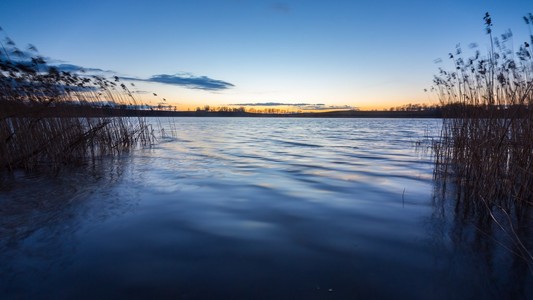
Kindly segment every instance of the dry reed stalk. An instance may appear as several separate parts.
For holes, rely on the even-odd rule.
[[[453,71],[440,70],[439,76],[435,76],[433,90],[437,92],[443,109],[443,124],[440,139],[434,144],[435,166],[435,179],[440,183],[444,193],[450,183],[455,189],[455,213],[464,217],[475,217],[480,224],[497,224],[505,233],[516,234],[515,228],[527,226],[531,217],[533,198],[533,54],[529,41],[523,43],[515,54],[507,45],[512,41],[512,35],[509,31],[498,38],[493,38],[491,17],[487,13],[484,19],[492,47],[485,58],[477,50],[472,57],[464,58],[461,48],[457,48],[455,53],[449,55],[454,67]],[[533,264],[531,249],[517,236],[513,236],[520,253]],[[533,17],[530,13],[525,19],[528,26],[533,26]]]
[[[39,167],[50,167],[57,168],[64,164],[79,163],[107,155],[117,155],[138,145],[148,145],[152,143],[152,136],[143,117],[125,117],[123,109],[116,108],[136,105],[136,101],[129,89],[115,76],[113,81],[99,76],[91,76],[62,71],[55,67],[49,66],[43,58],[36,53],[35,47],[31,47],[32,53],[20,51],[11,39],[6,38],[0,49],[0,170],[12,170],[20,168],[29,170]]]

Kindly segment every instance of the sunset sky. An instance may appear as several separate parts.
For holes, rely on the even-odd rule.
[[[8,35],[21,49],[31,42],[52,63],[72,68],[79,66],[109,75],[115,74],[136,83],[141,98],[154,104],[164,97],[180,109],[206,105],[218,106],[222,105],[271,102],[292,104],[300,103],[358,107],[363,109],[384,108],[410,103],[428,103],[435,100],[433,94],[425,93],[439,65],[434,62],[440,57],[446,64],[447,56],[459,43],[467,50],[470,43],[476,42],[484,53],[489,42],[483,28],[483,15],[488,11],[492,16],[495,33],[500,34],[512,28],[515,44],[527,40],[528,32],[522,17],[533,10],[531,1],[464,0],[460,1],[251,1],[244,0],[106,1],[18,1],[2,0],[0,4],[0,25],[3,29],[2,38]]]

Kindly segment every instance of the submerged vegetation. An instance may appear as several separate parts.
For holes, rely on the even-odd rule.
[[[120,110],[114,108],[123,105],[135,105],[135,99],[125,84],[116,76],[111,80],[98,75],[90,75],[84,72],[66,71],[59,66],[52,66],[39,54],[34,46],[30,45],[26,51],[20,50],[9,37],[5,37],[1,43],[0,47],[0,170],[31,169],[46,167],[57,168],[64,164],[80,163],[106,155],[115,155],[126,151],[139,144],[147,145],[151,143],[152,135],[143,117],[131,117],[120,116]]]
[[[449,56],[453,63],[453,71],[442,70],[434,79],[434,89],[438,94],[443,110],[443,124],[440,140],[434,144],[436,163],[435,176],[444,195],[448,191],[455,200],[455,214],[461,218],[474,218],[477,230],[491,231],[496,228],[513,241],[511,245],[504,245],[511,251],[527,261],[532,267],[533,257],[527,236],[531,237],[531,210],[533,206],[533,62],[531,46],[533,40],[524,42],[519,46],[517,51],[512,48],[512,33],[509,31],[498,37],[493,36],[491,16],[487,13],[484,18],[485,27],[490,43],[489,53],[484,56],[477,49],[471,57],[465,57],[459,45]],[[530,31],[533,26],[533,15],[529,14],[524,19]]]

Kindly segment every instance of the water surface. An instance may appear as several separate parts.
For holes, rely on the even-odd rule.
[[[438,133],[441,120],[378,119],[191,118],[152,119],[166,129],[155,146],[85,167],[63,170],[56,177],[18,173],[3,178],[0,194],[0,294],[2,299],[35,298],[74,299],[159,298],[190,299],[312,299],[397,298],[420,299],[523,298],[532,295],[531,273],[516,271],[506,254],[490,262],[467,242],[456,242],[456,222],[435,205],[432,166],[426,142]]]

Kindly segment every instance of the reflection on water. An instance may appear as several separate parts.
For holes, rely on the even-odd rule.
[[[48,270],[71,263],[71,255],[76,249],[76,234],[85,222],[101,220],[124,212],[130,204],[119,198],[113,187],[122,177],[124,162],[113,160],[104,162],[97,161],[88,166],[72,169],[65,169],[55,174],[25,173],[2,174],[0,189],[0,260],[2,264],[0,270],[0,288],[10,296],[23,294],[41,283],[46,282],[49,276]],[[98,193],[98,200],[91,196]],[[128,158],[122,156],[122,161]]]
[[[164,136],[156,147],[137,151],[117,161],[105,162],[88,170],[66,171],[58,177],[26,176],[3,180],[0,195],[0,260],[0,292],[3,298],[33,297],[99,299],[152,297],[196,299],[215,298],[298,298],[313,299],[336,298],[474,298],[480,295],[496,299],[511,291],[517,298],[531,296],[531,274],[524,272],[515,280],[501,264],[486,265],[484,248],[472,248],[473,229],[452,216],[441,214],[440,206],[433,203],[432,165],[427,152],[414,150],[417,142],[438,133],[439,120],[331,119],[175,118],[165,132],[177,127],[176,136]]]
[[[533,246],[533,215],[530,209],[526,207],[512,210],[498,206],[491,210],[481,210],[475,211],[463,206],[464,202],[456,200],[456,192],[446,193],[437,184],[437,191],[435,199],[435,210],[431,217],[431,221],[434,226],[432,232],[435,241],[443,247],[449,247],[448,255],[442,259],[449,264],[446,281],[453,282],[452,277],[457,282],[457,278],[463,278],[463,282],[469,282],[470,298],[478,297],[504,299],[530,299],[533,294],[533,269],[531,253]]]

